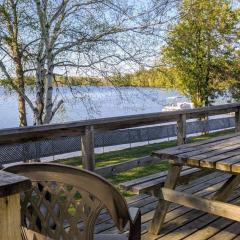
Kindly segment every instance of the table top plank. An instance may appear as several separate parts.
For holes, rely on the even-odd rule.
[[[238,155],[228,158],[225,159],[217,162],[216,165],[216,169],[224,171],[231,171],[232,167],[233,164],[238,163],[240,162],[240,156],[238,153]]]
[[[214,151],[210,151],[206,152],[203,154],[196,155],[191,153],[187,154],[178,154],[180,155],[168,154],[167,152],[163,151],[153,152],[153,156],[154,155],[163,159],[176,160],[180,161],[178,162],[188,163],[195,166],[200,166],[200,162],[201,162],[203,167],[206,167],[203,165],[207,162],[212,165],[209,167],[213,167],[213,164],[218,161],[226,159],[231,157],[240,155],[240,144],[237,145],[229,146],[225,148],[218,149]]]
[[[206,168],[214,169],[231,172],[236,171],[240,173],[240,133],[236,133],[234,134],[229,134],[222,137],[212,138],[211,141],[199,141],[199,145],[187,144],[168,149],[164,149],[153,152],[153,156],[155,156],[161,159],[167,159],[174,163],[178,163],[190,166]]]
[[[238,162],[239,163],[234,163],[231,167],[231,172],[238,173],[240,173],[240,163]]]
[[[210,144],[206,146],[202,147],[198,147],[192,148],[187,152],[183,152],[175,153],[173,154],[178,154],[180,156],[184,156],[182,157],[189,156],[187,157],[194,156],[210,152],[220,149],[223,149],[221,148],[235,145],[239,145],[240,143],[240,135],[238,138],[234,138],[228,141],[225,141],[218,144],[210,145]]]
[[[240,149],[235,150],[237,151],[229,151],[229,152],[214,156],[214,157],[207,159],[209,158],[202,159],[198,162],[200,162],[200,165],[198,166],[205,168],[213,168],[217,169],[216,166],[219,161],[225,161],[225,165],[229,165],[229,169],[231,170],[230,165],[232,164],[231,162],[231,158],[236,157],[238,157],[240,154]],[[218,169],[221,170],[221,168]]]
[[[194,149],[203,147],[216,145],[222,143],[222,142],[226,142],[227,139],[234,139],[235,137],[239,139],[240,137],[240,133],[234,133],[232,134],[228,134],[223,136],[215,137],[210,139],[198,141],[193,143],[190,143],[182,145],[172,147],[168,148],[168,152],[172,154],[178,154],[190,151]],[[159,151],[161,151],[160,149]]]
[[[201,159],[200,162],[200,166],[204,167],[215,168],[216,165],[218,161],[225,160],[227,162],[229,158],[240,155],[240,147],[236,148],[229,149],[224,152],[225,149],[224,149],[220,152],[223,152],[219,154],[220,150],[219,152],[216,152],[216,155],[211,157],[206,157],[205,159]]]
[[[230,157],[239,156],[240,154],[240,145],[238,145],[238,147],[235,146],[231,148],[218,150],[219,151],[213,151],[207,154],[195,155],[196,156],[187,157],[186,159],[186,163],[192,166],[196,166],[206,168],[215,168],[217,162],[222,160],[226,160],[230,158]]]
[[[193,156],[194,159],[200,161],[200,163],[204,165],[207,162],[209,162],[211,166],[208,167],[212,167],[212,163],[238,154],[240,150],[240,144],[236,145],[230,146],[227,147],[224,147],[220,149],[203,154],[201,154]]]
[[[0,197],[3,197],[18,193],[30,189],[31,185],[31,181],[27,178],[23,176],[18,175],[6,172],[2,170],[0,172]]]

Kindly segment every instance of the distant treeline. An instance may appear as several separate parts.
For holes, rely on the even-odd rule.
[[[104,85],[104,81],[100,78],[92,77],[71,76],[65,77],[67,76],[55,75],[53,84],[56,86],[71,85],[71,86],[84,85],[93,85],[97,86],[100,85]],[[24,81],[25,85],[30,86],[34,86],[36,82],[36,78],[33,76],[28,76],[24,78]],[[10,85],[8,80],[3,78],[1,79],[0,80],[0,86],[6,86]]]
[[[152,69],[145,70],[147,69],[142,69],[134,73],[125,74],[125,75],[118,74],[114,76],[109,78],[108,81],[114,85],[121,86],[130,86],[149,87],[153,87],[170,88],[174,88],[176,84],[177,74],[175,70],[170,68],[152,68]]]
[[[105,78],[97,77],[70,76],[55,75],[54,80],[55,78],[54,85],[57,86],[63,86],[67,85],[76,86],[82,86],[86,85],[95,86],[129,86],[150,87],[173,88],[176,83],[176,73],[174,69],[164,68],[153,68],[148,70],[144,69],[139,70],[134,73],[122,74],[116,74],[110,77]],[[35,86],[35,76],[29,76],[25,78],[25,84],[29,86]],[[8,86],[8,81],[5,79],[0,79],[0,85],[4,86],[4,85]]]

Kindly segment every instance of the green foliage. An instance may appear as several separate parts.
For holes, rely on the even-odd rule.
[[[175,88],[175,81],[177,74],[175,69],[167,68],[153,68],[148,70],[142,69],[134,73],[129,73],[124,75],[122,74],[117,74],[107,78],[92,77],[74,76],[68,76],[68,77],[60,75],[56,75],[55,78],[54,85],[61,86],[65,85],[76,86],[83,86],[87,85],[92,86],[106,86],[110,85],[117,86],[129,86],[148,87]],[[35,76],[25,76],[25,84],[28,86],[35,86]],[[0,86],[9,86],[10,84],[7,79],[0,79]]]
[[[231,70],[231,74],[232,78],[231,78],[229,90],[232,95],[232,96],[236,101],[240,101],[240,50],[236,50],[236,56],[232,64],[233,66]]]
[[[124,75],[118,74],[115,75],[108,79],[108,81],[106,81],[116,86],[127,86],[148,87],[153,87],[170,88],[174,88],[175,86],[175,80],[177,76],[176,70],[174,68],[156,67],[155,68],[147,69],[142,68],[134,73],[129,73]]]
[[[228,88],[234,65],[233,62],[235,58],[234,44],[236,43],[237,39],[236,31],[239,20],[239,11],[232,8],[230,0],[184,0],[179,10],[181,16],[178,23],[172,26],[166,40],[166,44],[162,49],[162,61],[170,67],[176,69],[177,75],[175,80],[177,89],[190,98],[196,107],[207,105],[211,103],[210,98],[213,99],[217,93]]]
[[[65,76],[64,76],[59,75],[55,76],[55,84],[60,85],[66,85],[77,86],[86,85],[99,86],[103,85],[103,82],[101,78],[93,77],[74,76],[69,76],[67,77]]]
[[[26,85],[31,86],[35,84],[35,77],[30,75],[31,76],[25,76],[24,80]],[[2,80],[0,77],[0,86],[9,87],[11,87],[11,80],[6,79],[2,78]],[[13,83],[14,81],[17,85],[17,78],[12,78],[13,79]]]
[[[60,75],[55,75],[54,80],[55,80],[53,84],[53,85],[60,86],[62,85],[81,86],[87,85],[98,86],[104,85],[104,81],[100,78],[94,77],[90,77],[72,76],[68,76],[68,77]],[[30,86],[34,86],[36,82],[36,78],[32,75],[28,75],[30,76],[25,76],[24,81],[25,81],[25,85]],[[10,86],[10,81],[6,79],[0,79],[0,86]],[[15,78],[12,80],[16,82],[18,80]]]

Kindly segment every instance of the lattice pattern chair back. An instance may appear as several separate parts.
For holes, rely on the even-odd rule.
[[[21,195],[21,211],[23,231],[23,239],[34,239],[83,240],[90,240],[94,238],[94,228],[96,220],[102,210],[107,209],[118,229],[123,230],[128,222],[130,222],[130,230],[129,239],[140,239],[140,226],[141,222],[139,222],[140,215],[138,211],[128,211],[127,204],[124,199],[114,186],[101,177],[91,172],[68,166],[56,164],[49,164],[36,163],[32,164],[23,164],[5,168],[4,170],[17,174],[25,176],[32,180],[32,189],[26,192]],[[135,217],[131,216],[131,212],[135,212]]]

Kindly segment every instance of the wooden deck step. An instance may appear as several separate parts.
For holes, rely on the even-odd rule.
[[[151,236],[147,235],[148,226],[152,218],[157,202],[157,198],[142,194],[128,200],[129,205],[139,207],[142,213],[142,239],[145,240],[157,239],[166,240],[221,240],[229,240],[231,239],[240,240],[240,223],[213,215],[207,214],[203,212],[175,204],[171,204],[167,214],[163,228],[159,236]],[[209,198],[223,185],[230,176],[229,174],[224,174],[220,172],[216,172],[192,181],[186,185],[177,186],[178,191],[182,191],[204,197]],[[106,213],[97,224],[95,230],[96,233],[116,233],[117,231],[110,217]],[[240,202],[240,189],[239,187],[229,199],[232,203],[236,203]],[[127,232],[126,228],[125,234]]]

